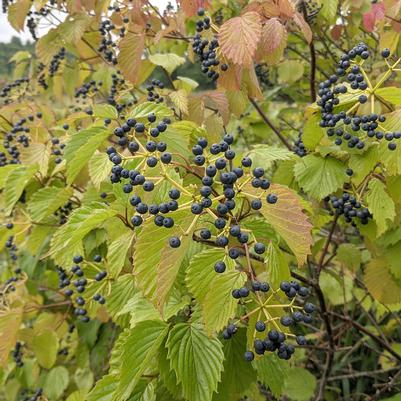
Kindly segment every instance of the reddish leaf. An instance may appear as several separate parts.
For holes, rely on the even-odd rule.
[[[310,27],[301,14],[297,12],[297,13],[294,14],[293,19],[295,23],[300,29],[302,33],[309,44],[312,41],[313,35]]]
[[[125,78],[131,82],[135,84],[137,78],[139,69],[140,69],[142,53],[144,48],[145,36],[143,32],[137,33],[132,33],[130,32],[121,40],[120,45],[120,52],[118,56],[118,63],[121,71]]]
[[[276,18],[271,18],[264,24],[262,32],[262,38],[258,50],[258,59],[263,59],[267,61],[271,65],[276,64],[281,58],[287,42],[287,33],[286,29],[282,23]]]
[[[241,81],[243,72],[243,68],[240,66],[230,65],[229,69],[225,72],[220,74],[220,76],[218,80],[218,86],[223,88],[227,90],[235,91],[240,89],[241,85]]]
[[[271,186],[270,193],[274,193],[278,196],[278,200],[276,204],[270,205],[265,202],[261,210],[263,215],[272,226],[288,245],[296,257],[299,265],[303,265],[306,262],[307,256],[310,252],[310,248],[313,242],[311,233],[312,225],[309,220],[307,215],[303,211],[302,203],[300,197],[292,190],[286,187],[277,184]]]
[[[186,15],[189,16],[195,16],[199,8],[206,8],[210,7],[209,0],[180,0],[180,6],[183,10]]]
[[[338,40],[341,36],[343,30],[343,26],[341,25],[335,25],[331,30],[331,35],[333,39]]]
[[[261,36],[261,32],[262,28],[259,14],[255,12],[249,12],[241,16],[230,19],[223,24],[220,30],[219,37],[219,41],[221,49],[225,57],[237,65],[250,66],[253,61],[257,46]]]
[[[287,18],[291,18],[294,16],[295,10],[293,3],[289,0],[279,0],[279,4],[280,16],[289,19]]]
[[[230,114],[229,109],[228,100],[225,93],[217,90],[218,91],[208,91],[203,94],[203,98],[205,105],[215,108],[218,110],[223,120],[224,124],[228,124]]]
[[[376,4],[372,4],[371,10],[363,15],[363,24],[365,28],[368,32],[373,32],[376,22],[380,21],[380,20],[384,19],[385,15],[385,8],[384,3],[378,3]]]

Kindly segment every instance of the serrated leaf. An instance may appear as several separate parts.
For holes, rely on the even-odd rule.
[[[379,259],[374,259],[365,267],[364,278],[364,282],[371,295],[378,301],[384,304],[395,304],[401,302],[401,283],[395,279],[387,268],[385,260]]]
[[[54,55],[59,51],[62,46],[62,42],[59,36],[57,28],[52,28],[43,36],[36,42],[36,55],[38,56],[39,60],[45,63],[49,63]]]
[[[10,215],[16,202],[18,201],[22,194],[29,180],[32,179],[37,170],[37,166],[26,166],[22,165],[17,168],[12,170],[8,175],[5,182],[4,196],[5,202],[5,209],[4,211],[6,215]]]
[[[308,370],[298,367],[294,367],[290,369],[290,370],[288,375],[285,380],[284,390],[284,394],[292,400],[297,401],[309,401],[313,397],[315,390],[317,382],[315,377]]]
[[[377,235],[379,236],[385,232],[395,217],[395,207],[394,203],[392,199],[388,194],[386,190],[385,186],[379,179],[374,179],[369,182],[368,189],[369,191],[366,197],[366,199],[369,210],[372,214],[375,221],[377,225]]]
[[[343,243],[337,248],[336,257],[343,265],[347,266],[350,270],[356,271],[360,267],[361,261],[361,252],[356,245],[349,243]]]
[[[54,331],[47,330],[42,333],[35,335],[32,341],[32,349],[40,366],[46,369],[51,369],[55,362],[57,358],[58,344],[58,339]]]
[[[135,107],[135,108],[129,112],[129,118],[133,118],[139,121],[143,121],[143,120],[147,121],[148,115],[151,113],[155,114],[157,119],[161,119],[165,117],[170,117],[174,114],[171,109],[162,104],[158,104],[153,102],[145,102]]]
[[[111,401],[114,393],[117,388],[118,384],[118,377],[111,374],[109,374],[102,377],[101,379],[97,381],[94,387],[88,395],[86,399],[88,401]]]
[[[163,53],[165,54],[157,53],[159,54],[155,54],[149,55],[148,59],[154,64],[163,68],[170,74],[178,67],[184,63],[185,62],[185,58],[181,57],[174,53]]]
[[[220,47],[224,56],[235,64],[245,66],[249,66],[253,63],[254,57],[258,43],[261,37],[262,27],[259,14],[252,11],[237,17],[231,18],[222,25],[218,36]]]
[[[13,171],[21,167],[21,166],[14,164],[10,164],[2,167],[1,166],[0,173],[0,189],[3,189],[5,185],[8,175]]]
[[[109,176],[113,165],[106,153],[98,152],[96,151],[90,159],[88,164],[89,170],[89,175],[95,187],[99,189],[101,183],[105,181]]]
[[[32,0],[18,0],[14,3],[9,5],[8,10],[8,20],[10,24],[15,30],[20,31],[24,30],[25,20],[27,15],[32,5]]]
[[[304,191],[315,198],[319,200],[332,193],[342,186],[347,179],[343,162],[328,156],[324,158],[319,156],[309,155],[308,156],[301,158],[294,167],[294,171],[297,181]]]
[[[241,287],[246,280],[246,275],[236,270],[234,261],[225,257],[224,249],[208,249],[201,252],[193,257],[187,270],[186,281],[189,289],[197,301],[201,305],[202,313],[202,317],[208,333],[221,330],[227,323],[230,318],[234,316],[238,302],[231,295],[232,289]],[[219,274],[215,273],[214,266],[217,262],[224,260],[226,265],[226,272]]]
[[[0,311],[0,366],[5,368],[7,364],[9,354],[11,350],[15,345],[17,339],[17,335],[22,319],[22,312],[23,312],[21,308],[15,308],[17,309],[3,310]]]
[[[264,145],[254,145],[252,150],[247,154],[252,160],[254,165],[260,166],[267,170],[270,169],[275,161],[296,159],[296,157],[294,153],[284,148],[275,146]]]
[[[118,64],[121,71],[124,77],[134,85],[137,81],[141,63],[141,59],[144,48],[145,40],[145,34],[142,32],[138,33],[128,32],[125,36],[121,41],[119,45],[120,52],[118,56]]]
[[[67,183],[71,184],[75,179],[99,146],[105,141],[110,134],[110,130],[103,126],[93,126],[86,129],[84,129],[73,135],[67,144],[65,152],[65,159],[67,162]]]
[[[279,359],[276,354],[270,354],[258,359],[254,361],[253,364],[257,371],[257,376],[260,381],[269,389],[276,398],[279,398],[283,394],[285,382],[288,376],[288,364],[284,361]]]
[[[114,375],[109,374],[104,376],[96,382],[95,386],[88,395],[87,401],[111,401],[114,393],[117,388],[118,384],[118,377]]]
[[[111,242],[108,247],[107,262],[107,270],[111,277],[116,278],[120,273],[124,265],[128,250],[131,248],[134,235],[135,234],[131,231],[123,234]]]
[[[147,369],[150,362],[157,354],[160,346],[168,332],[168,325],[160,321],[144,321],[137,324],[129,333],[123,346],[123,352],[121,356],[121,369],[119,385],[113,398],[116,401],[123,401],[129,398],[133,390],[139,381],[143,372]]]
[[[104,118],[109,118],[113,120],[118,118],[118,114],[117,110],[113,106],[106,104],[98,104],[93,106],[93,114],[95,117]]]
[[[302,136],[302,140],[305,146],[309,150],[313,150],[317,147],[321,140],[325,135],[325,130],[319,126],[320,116],[315,113],[306,120],[303,130]]]
[[[376,95],[381,98],[390,103],[396,105],[400,105],[401,103],[401,93],[400,88],[396,87],[382,87],[384,88],[379,88],[375,91],[375,95]]]
[[[279,288],[280,282],[289,280],[291,276],[288,264],[278,246],[271,241],[268,246],[266,251],[265,260],[267,271],[269,277],[269,281],[274,288]]]
[[[320,11],[320,14],[330,22],[332,22],[335,18],[337,14],[338,2],[338,0],[323,0],[322,3],[322,7]]]
[[[21,153],[20,158],[23,164],[37,164],[40,172],[43,176],[47,175],[50,156],[51,150],[51,143],[46,144],[35,142],[31,143],[29,147],[21,149]]]
[[[247,343],[246,330],[240,327],[237,332],[230,341],[225,341],[223,350],[225,355],[224,366],[224,370],[222,375],[222,379],[219,385],[217,393],[213,399],[215,401],[228,401],[234,399],[237,395],[242,393],[248,389],[256,379],[256,373],[251,364],[245,360],[243,356],[247,348]]]
[[[169,95],[170,98],[179,111],[185,114],[188,114],[188,97],[187,92],[183,89],[179,89],[181,90],[171,92]]]
[[[297,82],[303,75],[304,71],[304,67],[300,60],[283,60],[278,67],[278,77],[281,84],[285,83],[289,84]]]
[[[72,195],[73,193],[73,188],[55,187],[45,187],[35,192],[30,201],[28,205],[28,209],[31,219],[38,222],[49,216],[53,213],[60,207],[64,206]]]
[[[259,45],[258,54],[261,58],[265,59],[270,65],[275,64],[280,60],[282,56],[287,43],[287,30],[278,18],[269,18],[263,26],[261,40]]]
[[[58,26],[58,30],[59,34],[63,39],[67,43],[72,43],[76,44],[80,41],[86,30],[89,26],[91,24],[92,20],[88,14],[84,13],[76,14],[74,15],[73,19],[68,19],[63,22]]]
[[[271,186],[271,193],[273,193],[278,197],[278,201],[274,204],[268,204],[264,201],[261,211],[266,220],[283,239],[285,241],[296,257],[299,265],[303,265],[306,261],[307,256],[310,252],[310,248],[313,242],[311,234],[312,226],[308,219],[308,216],[303,211],[304,208],[297,194],[292,190],[283,186],[275,184]]]
[[[86,206],[82,207],[73,211],[67,223],[58,229],[54,235],[51,242],[51,248],[50,252],[52,255],[57,254],[61,254],[60,257],[64,255],[66,259],[69,255],[73,256],[74,248],[81,243],[82,240],[89,232],[98,227],[106,220],[117,213],[113,210],[101,203],[94,202]]]
[[[179,323],[170,332],[167,340],[168,356],[171,367],[175,372],[178,382],[182,384],[183,391],[185,398],[189,401],[201,401],[210,400],[213,394],[217,389],[223,367],[223,362],[224,356],[221,343],[217,338],[212,337],[208,337],[201,326],[196,324]]]
[[[179,248],[170,248],[168,241],[171,236],[180,235],[182,232],[178,225],[184,228],[188,227],[193,217],[184,212],[176,212],[171,215],[175,222],[174,227],[167,230],[163,227],[155,227],[154,223],[151,219],[144,223],[141,233],[135,244],[133,259],[134,268],[133,271],[137,285],[148,299],[154,303],[161,310],[168,294],[167,287],[171,288],[185,254],[185,250],[181,249],[183,245]],[[162,279],[167,281],[162,283]],[[186,240],[184,245],[188,243]]]

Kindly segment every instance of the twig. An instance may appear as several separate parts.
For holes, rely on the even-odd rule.
[[[272,130],[286,147],[287,147],[288,150],[292,150],[292,147],[286,139],[279,131],[270,121],[254,99],[250,97],[249,96],[249,100],[263,120]]]

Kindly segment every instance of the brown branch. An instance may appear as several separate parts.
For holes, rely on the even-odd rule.
[[[292,147],[287,140],[279,131],[270,121],[266,115],[254,99],[250,97],[248,97],[251,103],[254,107],[263,120],[272,130],[286,147],[287,147],[288,150],[292,150]]]

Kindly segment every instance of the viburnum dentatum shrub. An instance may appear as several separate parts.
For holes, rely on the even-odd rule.
[[[147,0],[111,2],[82,0],[78,2],[17,0],[4,1],[1,8],[16,31],[27,28],[36,44],[35,54],[20,52],[13,56],[14,73],[0,91],[0,209],[1,216],[0,239],[0,398],[7,400],[129,401],[137,400],[168,401],[311,400],[396,400],[400,391],[401,332],[399,327],[401,298],[400,246],[401,160],[399,25],[401,11],[399,1],[376,2],[264,0],[245,2],[182,1],[162,8]],[[45,33],[41,28],[44,23],[52,25]]]

